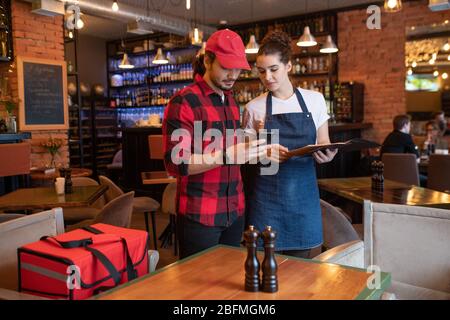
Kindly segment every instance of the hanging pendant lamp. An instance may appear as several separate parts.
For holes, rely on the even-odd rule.
[[[259,44],[257,43],[255,35],[252,34],[250,37],[250,39],[246,46],[245,51],[245,53],[250,54],[254,54],[258,52],[259,48]]]
[[[304,47],[309,47],[317,45],[317,42],[314,37],[310,32],[310,30],[309,26],[305,26],[304,31],[302,35],[297,43],[297,46]]]
[[[204,40],[202,43],[202,47],[198,50],[197,55],[198,56],[202,55],[202,54],[204,55],[206,51],[206,43]]]
[[[338,49],[336,45],[332,39],[331,35],[327,35],[326,40],[326,41],[323,46],[320,50],[321,53],[334,53],[338,52]]]
[[[167,64],[169,62],[166,58],[163,53],[162,48],[158,48],[157,53],[153,61],[151,62],[154,64]]]
[[[119,66],[120,69],[133,69],[134,67],[134,65],[129,61],[127,53],[124,53],[123,58]]]

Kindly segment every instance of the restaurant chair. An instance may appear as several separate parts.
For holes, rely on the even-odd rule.
[[[122,149],[121,149],[116,152],[116,153],[113,158],[112,163],[107,165],[106,167],[108,172],[108,176],[110,176],[112,181],[115,181],[115,183],[119,183],[121,175],[122,175],[123,165]]]
[[[391,273],[392,280],[391,287],[386,291],[393,294],[399,299],[443,299],[450,300],[450,251],[448,247],[450,240],[450,211],[437,208],[375,203],[365,200],[364,205],[364,241],[354,241],[338,246],[315,257],[316,260],[362,268],[366,268],[371,265],[378,266],[382,271]]]
[[[71,207],[65,208],[63,212],[64,216],[64,220],[67,225],[75,224],[84,220],[90,219],[94,219],[98,215],[105,204],[105,200],[104,196],[102,196],[94,202],[91,206],[83,207]],[[82,186],[98,186],[99,184],[98,182],[90,178],[86,177],[76,177],[72,178],[73,187]]]
[[[172,177],[164,170],[156,171],[141,172],[142,183],[146,185],[158,185],[171,183],[176,182],[176,178]],[[163,135],[148,135],[149,158],[152,160],[160,160],[162,164],[164,157],[163,146]]]
[[[149,212],[151,215],[152,227],[154,246],[157,250],[156,228],[155,213],[160,208],[160,204],[155,200],[149,197],[135,197],[133,201],[133,213],[142,214],[144,215],[145,221],[146,230],[150,235],[148,218]],[[100,183],[103,185],[108,186],[108,189],[105,194],[105,198],[107,203],[111,201],[124,193],[115,183],[108,178],[104,176],[99,176]]]
[[[351,224],[351,220],[340,208],[336,207],[325,201],[321,199],[320,203],[322,211],[323,237],[323,248],[327,250],[345,243],[352,241],[361,239],[358,235],[355,229]]]
[[[69,227],[67,231],[85,227],[97,223],[103,223],[119,227],[129,228],[131,224],[131,217],[133,210],[133,205],[134,191],[121,195],[107,203],[97,216],[93,219],[85,220]]]
[[[443,192],[450,193],[450,155],[432,154],[429,159],[428,170],[427,188]]]
[[[0,178],[7,177],[11,177],[11,186],[7,192],[16,190],[20,185],[19,178],[22,178],[22,184],[26,187],[28,187],[30,183],[29,182],[31,150],[31,144],[26,142],[19,143],[12,143],[0,144]]]
[[[382,161],[384,164],[384,178],[386,179],[395,181],[411,185],[419,186],[420,185],[418,168],[417,159],[415,154],[401,153],[384,153],[382,156]]]
[[[54,209],[29,215],[0,224],[0,300],[7,299],[45,299],[35,296],[17,292],[18,288],[18,270],[17,249],[22,246],[39,240],[44,236],[55,236],[64,232],[64,228],[63,213],[61,208]]]
[[[175,182],[167,185],[164,191],[162,199],[162,205],[161,210],[163,214],[169,214],[169,223],[159,238],[162,240],[161,247],[165,246],[172,243],[172,234],[174,238],[174,256],[178,255],[178,242],[176,228],[176,218],[177,214],[176,209],[176,199],[177,183]]]
[[[23,214],[5,213],[0,213],[0,223],[6,222],[15,219],[20,218],[25,216],[27,216]]]

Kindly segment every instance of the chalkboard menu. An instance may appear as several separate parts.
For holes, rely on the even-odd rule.
[[[67,119],[66,76],[66,67],[64,61],[58,61],[24,58],[18,58],[19,88],[20,103],[19,124],[21,130],[67,129]]]

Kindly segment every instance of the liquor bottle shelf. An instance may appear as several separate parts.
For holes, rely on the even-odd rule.
[[[179,80],[164,81],[160,82],[144,83],[131,85],[115,86],[116,87],[111,86],[110,89],[118,89],[116,90],[125,89],[129,89],[134,88],[145,87],[158,86],[168,84],[173,84],[188,83],[193,81],[192,77],[191,79]]]
[[[125,109],[142,108],[157,108],[164,107],[167,105],[165,104],[159,104],[157,105],[152,105],[136,106],[118,106],[117,109]]]

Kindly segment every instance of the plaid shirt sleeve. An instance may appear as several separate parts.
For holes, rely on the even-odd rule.
[[[167,106],[165,111],[162,132],[163,132],[164,156],[164,161],[166,169],[170,175],[178,177],[179,176],[188,176],[188,161],[192,152],[192,139],[194,135],[194,115],[191,108],[180,94],[173,97]]]

